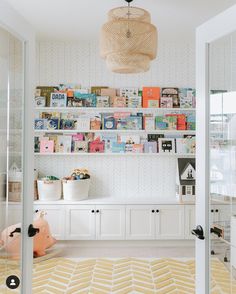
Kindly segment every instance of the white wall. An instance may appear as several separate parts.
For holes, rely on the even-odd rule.
[[[159,40],[157,59],[152,63],[150,72],[134,75],[124,75],[114,74],[108,71],[104,61],[99,56],[99,45],[97,41],[87,43],[46,41],[37,43],[37,85],[52,85],[67,82],[79,83],[83,86],[108,86],[112,87],[153,85],[164,86],[195,87],[195,47],[194,38],[191,39]],[[90,195],[134,198],[149,197],[163,199],[175,197],[175,183],[176,159],[172,158],[151,157],[139,158],[115,157],[91,157],[66,157],[50,159],[42,157],[35,164],[43,174],[54,174],[61,177],[68,174],[74,168],[82,166],[89,168],[92,173],[92,184]],[[230,90],[236,88],[236,37],[234,33],[233,38],[228,37],[213,44],[211,48],[211,59],[212,89],[225,89]]]
[[[106,68],[105,63],[99,56],[99,46],[98,42],[85,43],[51,42],[39,42],[37,48],[37,84],[55,84],[61,82],[74,82],[79,83],[85,86],[102,85],[107,85],[112,87],[131,86],[153,85],[168,86],[176,86],[183,87],[195,85],[195,56],[194,43],[190,40],[182,41],[174,40],[170,41],[160,40],[158,47],[158,55],[156,60],[152,64],[151,69],[148,73],[133,75],[123,75],[110,73]]]
[[[99,56],[99,49],[98,42],[83,43],[47,42],[39,42],[37,46],[37,85],[53,85],[65,82],[72,82],[87,86],[103,85],[112,87],[153,85],[162,86],[194,87],[195,83],[195,59],[194,44],[191,40],[181,41],[163,41],[159,41],[158,57],[152,64],[151,70],[147,73],[134,75],[123,75],[110,73],[106,68],[105,62]],[[95,196],[102,196],[130,198],[145,198],[171,199],[175,198],[175,184],[176,162],[176,158],[147,157],[143,158],[116,157],[68,157],[53,158],[43,157],[36,160],[36,166],[43,175],[50,174],[62,177],[69,174],[74,168],[81,167],[88,167],[92,174],[92,186],[90,191],[90,195]]]

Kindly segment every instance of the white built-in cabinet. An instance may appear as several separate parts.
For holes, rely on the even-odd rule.
[[[123,205],[97,205],[96,208],[96,239],[99,240],[124,240],[125,238],[125,206]]]
[[[157,205],[159,204],[150,205],[134,204],[136,205],[105,204],[101,205],[95,204],[71,204],[59,203],[45,204],[36,202],[33,210],[42,210],[46,212],[45,218],[48,220],[52,234],[57,240],[165,240],[170,239],[175,240],[194,239],[190,232],[195,226],[195,205],[187,204],[183,205],[179,204]],[[228,219],[229,209],[228,205],[215,204],[211,206],[212,211],[211,216],[213,221],[223,221]],[[21,213],[20,204],[10,204],[8,212],[9,215],[8,220],[9,225],[21,222]],[[0,224],[4,224],[5,217],[4,210],[0,212]]]
[[[66,228],[65,239],[68,240],[121,240],[125,239],[125,206],[119,205],[72,205],[74,206],[67,205],[65,211],[66,209]]]
[[[50,229],[54,237],[59,240],[63,240],[65,237],[65,211],[63,206],[59,205],[35,205],[34,209],[35,211],[40,210],[44,211],[45,213],[44,217],[48,222],[50,225]]]
[[[93,205],[68,205],[65,209],[66,213],[66,217],[65,222],[66,223],[65,238],[67,240],[94,240],[96,237],[96,223],[95,206]]]
[[[136,240],[173,239],[184,239],[184,206],[178,205],[132,205],[126,207],[126,238],[130,240]]]
[[[156,238],[159,239],[184,239],[185,235],[184,222],[184,206],[182,205],[158,205],[160,206],[156,206]]]
[[[154,206],[152,205],[128,205],[126,208],[126,239],[131,240],[150,240],[155,239],[155,213]]]

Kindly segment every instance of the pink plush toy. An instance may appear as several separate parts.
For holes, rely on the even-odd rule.
[[[33,227],[39,230],[33,238],[33,249],[34,257],[38,257],[46,255],[45,249],[49,248],[55,244],[57,240],[52,237],[48,223],[44,218],[44,212],[40,211],[37,218],[33,222]],[[21,240],[20,235],[20,231],[21,223],[7,227],[1,234],[1,238],[0,243],[12,259],[19,259],[20,253]]]

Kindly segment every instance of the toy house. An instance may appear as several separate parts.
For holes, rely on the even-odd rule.
[[[196,176],[195,163],[195,159],[191,158],[178,158],[177,166],[176,185],[176,192],[177,196],[181,202],[184,201],[194,201],[195,199],[195,180]]]

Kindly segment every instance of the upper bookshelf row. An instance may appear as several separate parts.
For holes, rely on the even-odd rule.
[[[62,84],[55,86],[37,86],[35,93],[35,106],[40,107],[67,108],[65,107],[79,108],[88,107],[95,108],[149,108],[188,109],[196,108],[196,96],[195,89],[189,88],[180,88],[170,87],[166,88],[154,87],[144,87],[140,88],[136,87],[128,87],[116,89],[103,86],[99,86],[88,88],[81,88],[80,86],[73,84]]]

